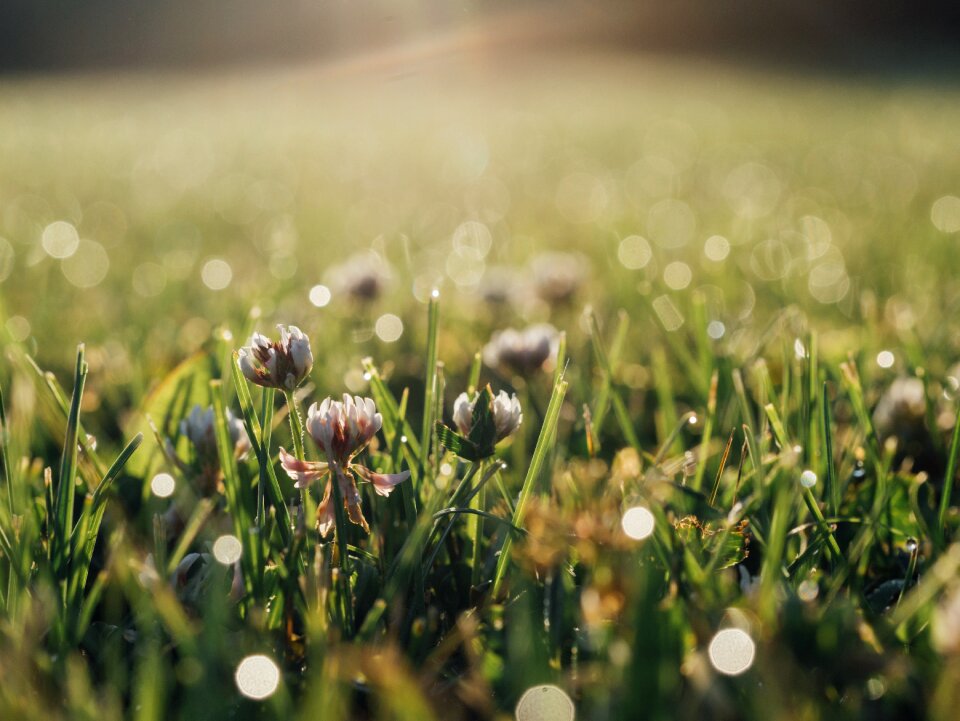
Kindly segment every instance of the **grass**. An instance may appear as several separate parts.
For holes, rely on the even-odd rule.
[[[458,58],[444,69],[421,67],[388,83],[377,68],[282,69],[153,79],[149,95],[138,76],[8,79],[0,87],[0,334],[0,718],[504,719],[530,687],[548,682],[566,691],[582,719],[840,719],[953,719],[959,686],[957,457],[957,220],[938,199],[960,193],[960,165],[952,155],[960,113],[955,89],[816,76],[774,76],[753,70],[612,55],[514,57],[509,79],[492,79],[507,59]],[[318,486],[299,493],[278,463],[280,445],[307,461],[323,457],[302,426],[308,404],[346,391],[374,398],[384,426],[358,460],[381,473],[411,472],[388,499],[359,484],[369,534],[339,512],[334,534],[321,538],[314,525]],[[296,324],[311,337],[315,367],[298,391],[280,394],[248,383],[233,354],[255,328],[269,335],[275,323]],[[465,458],[453,454],[452,399],[491,385],[521,399],[524,421],[510,438]],[[542,321],[564,331],[550,363],[522,371],[488,364],[481,350],[494,331]],[[350,298],[341,261],[370,250],[393,270],[378,294]],[[757,654],[743,675],[725,675],[709,647],[717,631],[744,630]],[[547,250],[570,252],[582,275],[569,295],[552,295],[535,281]],[[239,692],[241,661],[261,655],[280,680],[261,701]],[[194,404],[214,409],[210,447],[193,444],[179,426]],[[67,220],[83,241],[69,259],[50,257],[58,238],[45,228]],[[654,520],[646,536],[622,521],[638,505]],[[237,453],[227,410],[241,419],[251,450]],[[484,300],[485,289],[516,277],[506,303]],[[175,479],[171,498],[150,490],[160,472]],[[920,382],[919,397],[893,390],[898,377]],[[233,536],[241,551],[231,562],[216,542]]]

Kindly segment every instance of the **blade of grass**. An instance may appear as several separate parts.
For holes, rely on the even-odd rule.
[[[943,548],[947,541],[946,525],[953,487],[956,480],[958,456],[960,456],[960,406],[955,420],[945,476],[943,490],[938,511],[937,534],[936,540],[938,547]]]
[[[719,379],[719,372],[716,370],[712,373],[708,397],[706,415],[700,445],[701,450],[692,486],[694,490],[701,490],[708,460],[714,425],[716,420],[718,383]]]
[[[234,352],[233,361],[233,378],[244,421],[245,428],[260,469],[260,483],[266,481],[265,490],[280,522],[279,530],[285,544],[289,545],[292,539],[293,531],[289,511],[287,507],[269,455],[269,448],[261,441],[265,437],[261,432],[261,426],[255,411],[247,382],[239,366],[238,357]]]
[[[527,502],[533,492],[545,460],[555,441],[561,406],[569,383],[561,378],[554,386],[533,455],[521,488],[520,497],[515,509],[511,522],[514,527],[522,528]],[[507,535],[500,550],[492,590],[493,597],[498,597],[509,565],[510,553],[512,542],[511,537]]]
[[[74,380],[74,388],[67,420],[63,452],[61,458],[53,517],[54,524],[51,530],[53,553],[52,559],[55,576],[63,582],[62,591],[63,601],[67,601],[67,591],[66,576],[68,568],[70,552],[70,542],[73,526],[76,475],[77,471],[78,441],[80,408],[88,367],[84,357],[84,347],[82,343],[78,348]]]
[[[431,453],[436,447],[433,441],[434,435],[434,425],[438,386],[438,370],[437,365],[438,355],[439,291],[433,290],[428,305],[428,320],[425,368],[426,372],[424,392],[423,411],[423,421],[420,439],[422,452],[420,458],[420,477],[424,479],[428,464],[431,458]]]
[[[7,505],[8,511],[11,517],[15,514],[15,501],[12,475],[8,465],[9,449],[9,433],[5,410],[2,386],[0,386],[0,477],[5,485],[7,497]]]
[[[833,449],[832,426],[827,382],[822,384],[821,402],[822,406],[823,458],[825,489],[825,495],[829,504],[830,515],[838,516],[841,501],[840,496],[840,489],[835,476]]]
[[[73,599],[74,603],[79,601],[86,583],[95,546],[106,507],[108,493],[133,454],[141,445],[144,436],[139,432],[123,449],[93,492],[87,495],[81,517],[71,534],[72,553],[71,558],[71,578],[68,598]]]

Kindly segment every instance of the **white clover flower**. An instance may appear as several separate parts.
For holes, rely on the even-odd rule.
[[[915,377],[900,377],[893,381],[880,398],[873,413],[873,423],[881,442],[895,437],[897,445],[895,461],[898,465],[901,459],[908,457],[913,458],[915,470],[929,470],[938,466],[938,457],[933,438],[927,424],[927,406],[926,391],[922,380]]]
[[[511,328],[495,332],[483,351],[483,360],[488,366],[496,368],[507,368],[522,375],[537,371],[556,355],[559,343],[559,334],[555,327],[546,323],[542,323],[529,326],[521,331]]]
[[[493,397],[491,410],[496,431],[496,443],[515,433],[522,421],[522,409],[516,394],[509,395],[502,389],[497,395]],[[466,393],[461,393],[454,402],[453,420],[462,436],[469,436],[471,430],[474,409],[479,393],[472,401]]]
[[[326,458],[326,462],[300,461],[281,447],[280,452],[281,465],[299,489],[317,480],[327,477],[324,496],[317,510],[319,530],[325,537],[334,528],[335,510],[332,503],[332,480],[336,477],[350,520],[369,531],[369,527],[362,513],[360,496],[355,483],[357,477],[372,483],[376,494],[388,497],[395,486],[409,477],[409,471],[393,474],[378,474],[353,459],[366,447],[382,425],[382,417],[372,399],[344,394],[343,401],[334,401],[329,397],[319,404],[313,403],[308,410],[306,425],[307,431]]]
[[[376,254],[371,252],[354,254],[341,264],[329,270],[330,282],[342,293],[359,302],[365,303],[374,301],[381,296],[387,285],[391,274],[390,269],[386,262]]]
[[[530,262],[530,268],[536,293],[542,299],[550,303],[560,303],[568,301],[573,297],[585,279],[589,264],[586,258],[579,253],[546,252],[535,256]]]
[[[522,422],[522,410],[516,394],[509,395],[502,389],[493,400],[493,416],[497,434],[497,442],[515,433]]]
[[[475,404],[475,400],[471,401],[467,393],[463,392],[454,400],[453,415],[453,420],[459,432],[464,436],[468,436],[472,425],[472,417]]]
[[[882,395],[874,411],[873,422],[881,437],[908,433],[924,423],[926,410],[925,388],[922,380],[914,377],[902,377],[896,379]]]
[[[215,415],[212,407],[204,409],[199,405],[194,405],[187,417],[180,422],[180,431],[193,445],[198,458],[203,461],[217,458],[217,451],[215,435]],[[250,449],[250,442],[243,425],[242,421],[238,418],[227,408],[225,412],[228,432],[234,448],[234,454],[237,459],[245,458]]]
[[[259,333],[254,333],[248,345],[238,351],[240,367],[245,377],[257,385],[291,391],[301,384],[310,372],[313,364],[313,357],[308,337],[298,327],[278,325],[280,332],[280,340],[275,342]]]
[[[508,267],[491,267],[485,272],[478,291],[481,298],[484,302],[492,306],[501,306],[513,302],[519,292],[519,282],[515,271]]]

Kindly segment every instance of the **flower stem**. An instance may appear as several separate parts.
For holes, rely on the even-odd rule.
[[[287,404],[289,420],[293,442],[294,454],[298,460],[305,461],[305,456],[303,442],[303,425],[293,390],[284,390],[284,396]],[[310,501],[309,490],[303,486],[300,490],[301,503],[304,513],[305,522],[309,522],[309,515],[315,511],[315,507]]]
[[[295,455],[298,460],[305,460],[303,442],[303,429],[302,422],[296,402],[293,391],[289,390],[284,390],[284,394],[288,408],[289,421],[290,423]]]
[[[340,571],[339,575],[340,589],[338,601],[341,605],[342,618],[345,632],[349,636],[352,631],[353,624],[352,613],[352,601],[350,585],[350,567],[348,551],[347,522],[343,495],[341,491],[339,478],[345,471],[331,461],[332,476],[331,480],[333,492],[332,497],[335,513],[336,542],[338,546]]]

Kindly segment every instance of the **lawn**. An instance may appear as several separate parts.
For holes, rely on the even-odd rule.
[[[960,268],[960,89],[924,77],[856,75],[605,52],[456,53],[430,47],[322,65],[0,78],[0,719],[573,719],[955,719],[960,679],[960,520],[957,508]]]

